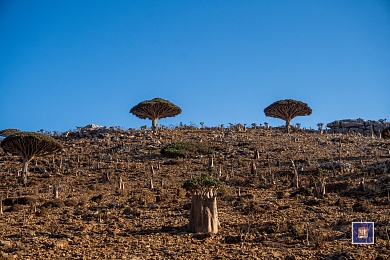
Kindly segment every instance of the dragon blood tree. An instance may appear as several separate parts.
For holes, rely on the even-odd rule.
[[[217,191],[222,187],[222,183],[217,179],[213,178],[208,175],[204,175],[188,180],[184,183],[182,187],[191,193],[192,197],[191,202],[190,214],[189,218],[188,231],[194,233],[202,232],[203,233],[218,233],[219,222],[218,218],[217,199]]]
[[[1,146],[4,151],[21,157],[23,163],[22,168],[22,172],[20,178],[21,184],[26,185],[27,181],[28,169],[28,164],[34,157],[38,157],[56,153],[62,151],[62,145],[53,138],[49,136],[33,132],[18,132],[7,137],[1,142]]]
[[[132,108],[129,112],[142,119],[148,119],[152,120],[152,128],[154,131],[158,129],[157,122],[159,118],[174,117],[182,112],[181,108],[170,102],[170,101],[159,98],[153,98],[155,99],[143,101]]]
[[[298,116],[304,116],[311,115],[312,111],[312,110],[307,104],[300,101],[289,99],[285,99],[287,100],[280,100],[273,103],[264,109],[264,112],[267,117],[271,117],[278,118],[286,121],[286,131],[290,133],[290,123],[292,119]]]

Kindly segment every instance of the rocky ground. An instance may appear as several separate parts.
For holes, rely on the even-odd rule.
[[[148,130],[124,130],[113,128],[92,128],[54,135],[64,146],[63,153],[31,161],[27,187],[18,185],[17,173],[21,166],[20,159],[0,151],[0,196],[3,206],[0,215],[0,259],[241,259],[390,259],[390,210],[389,194],[390,184],[390,141],[352,134],[344,135],[297,130],[289,134],[273,129],[205,129],[189,128],[162,130],[156,134]],[[192,234],[186,232],[190,199],[181,187],[182,183],[189,178],[206,172],[210,166],[210,155],[182,158],[165,158],[160,153],[162,146],[177,141],[201,142],[214,150],[213,173],[227,185],[218,198],[220,229],[219,234]],[[353,221],[375,221],[375,243],[371,245],[351,245],[351,225]],[[313,196],[314,184],[325,179],[326,197],[319,200]],[[299,175],[299,188],[291,187],[294,170],[292,160]],[[54,186],[59,189],[59,199],[53,199]],[[365,185],[364,189],[358,189],[363,177]],[[119,189],[119,178],[125,186]],[[257,167],[252,172],[252,163]]]

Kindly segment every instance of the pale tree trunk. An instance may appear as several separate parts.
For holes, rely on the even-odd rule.
[[[54,199],[58,199],[59,197],[59,187],[56,185],[54,185],[53,188],[53,197]]]
[[[158,118],[154,118],[153,120],[152,118],[152,129],[153,131],[157,131],[158,129],[158,125],[157,124]]]
[[[20,178],[20,182],[22,185],[26,185],[27,183],[28,169],[28,165],[29,161],[25,159],[23,159],[22,171],[21,174]]]
[[[198,233],[198,232],[207,233],[214,233],[214,234],[218,233],[219,220],[218,219],[217,201],[215,196],[210,197],[193,194],[191,204],[190,214],[188,228],[189,232]]]
[[[291,160],[291,161],[293,168],[294,172],[294,176],[292,181],[291,186],[295,188],[299,188],[299,178],[297,170],[295,164],[293,160]]]

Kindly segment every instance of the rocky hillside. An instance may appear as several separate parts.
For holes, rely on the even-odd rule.
[[[390,141],[351,133],[343,135],[300,130],[287,134],[275,129],[256,128],[240,129],[200,129],[194,128],[164,129],[157,133],[146,130],[125,130],[92,126],[53,136],[65,146],[62,154],[34,160],[30,163],[27,187],[18,185],[17,174],[21,167],[20,158],[6,154],[0,150],[0,197],[3,201],[0,216],[0,259],[184,259],[342,259],[386,259],[390,254],[390,204],[389,200],[390,178]],[[220,194],[218,199],[220,230],[218,234],[193,234],[186,232],[190,199],[181,187],[184,180],[208,172],[225,182],[226,187]],[[191,154],[176,158],[163,157],[160,152],[163,147],[174,142],[187,142],[201,144],[211,151],[213,155]],[[375,245],[351,245],[351,225],[353,221],[375,221]],[[324,198],[315,198],[312,191],[322,182],[326,191]],[[299,177],[298,188],[291,186],[295,170]],[[59,198],[53,199],[53,188],[59,189]]]

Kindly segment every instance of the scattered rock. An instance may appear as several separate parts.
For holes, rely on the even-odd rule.
[[[67,247],[68,245],[68,244],[67,240],[60,240],[58,241],[54,243],[53,242],[52,248],[55,249],[63,249]]]
[[[75,198],[70,198],[72,199],[68,199],[64,200],[64,205],[68,207],[70,207],[78,205],[79,201]]]
[[[211,233],[196,233],[192,235],[192,238],[199,240],[203,240],[207,238],[210,238],[211,237]]]
[[[242,239],[240,235],[231,236],[230,234],[229,236],[225,236],[225,240],[224,240],[226,244],[234,244],[239,243],[243,240]]]
[[[11,241],[5,240],[0,240],[0,246],[3,247],[11,247],[12,244]]]
[[[356,202],[352,207],[354,211],[354,212],[358,212],[367,213],[371,212],[371,207],[370,203],[366,200],[360,200]]]
[[[97,203],[98,205],[100,203],[103,197],[103,194],[100,194],[96,196],[93,196],[90,200]]]
[[[386,119],[377,120],[366,120],[368,121],[358,118],[360,119],[351,119],[337,120],[333,122],[327,124],[327,128],[331,128],[331,132],[336,133],[340,133],[345,134],[350,132],[359,133],[360,133],[366,136],[371,136],[373,130],[375,134],[379,135],[380,132],[385,129],[389,127],[390,127],[390,122],[387,122]]]

